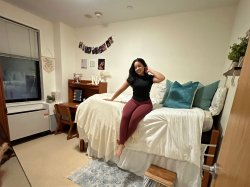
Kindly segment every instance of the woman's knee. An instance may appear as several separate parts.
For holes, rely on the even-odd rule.
[[[122,120],[127,120],[125,121],[130,120],[131,116],[131,114],[125,113],[123,113],[122,116]]]

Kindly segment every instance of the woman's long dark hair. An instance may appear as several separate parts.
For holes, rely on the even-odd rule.
[[[133,61],[129,70],[129,75],[127,79],[128,83],[131,85],[132,85],[136,77],[138,77],[138,74],[135,72],[134,63],[138,61],[139,62],[145,67],[143,68],[147,68],[147,65],[145,61],[143,60],[145,59],[139,58],[138,58]],[[146,74],[147,76],[147,73]]]

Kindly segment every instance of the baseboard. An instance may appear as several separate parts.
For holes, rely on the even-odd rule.
[[[12,146],[27,142],[41,137],[46,136],[52,133],[52,132],[48,130],[48,131],[41,132],[36,134],[32,135],[26,137],[11,141],[11,144]]]

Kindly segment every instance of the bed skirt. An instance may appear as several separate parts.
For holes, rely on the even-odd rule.
[[[175,185],[175,187],[200,187],[201,185],[201,172],[200,168],[189,162],[175,160],[173,159],[169,159],[165,157],[159,156],[138,151],[130,150],[125,148],[119,160],[117,158],[113,156],[111,160],[112,161],[117,164],[117,166],[121,168],[122,169],[127,170],[136,174],[143,177],[145,172],[150,166],[152,164],[156,165],[169,170],[177,173],[177,179]],[[87,154],[92,157],[98,158],[96,151],[92,149],[90,145],[88,145]]]

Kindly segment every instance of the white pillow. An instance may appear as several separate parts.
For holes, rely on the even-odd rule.
[[[212,116],[219,115],[223,108],[227,93],[228,88],[224,87],[219,87],[216,91],[210,106],[209,111],[211,112]]]
[[[152,85],[151,94],[151,98],[155,100],[158,103],[162,102],[162,100],[166,91],[166,85],[165,80],[164,82],[158,83],[156,83]]]

